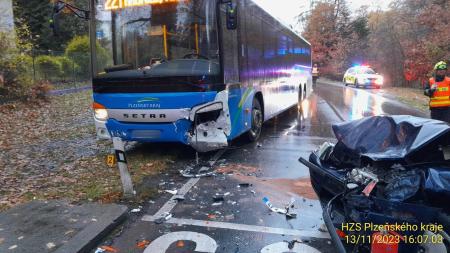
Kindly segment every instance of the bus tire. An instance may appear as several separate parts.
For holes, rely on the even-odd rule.
[[[252,113],[251,122],[251,128],[247,133],[247,138],[250,142],[254,142],[258,140],[261,134],[262,127],[263,121],[263,114],[262,107],[260,101],[256,98],[254,98],[253,101],[252,110],[251,115]]]
[[[304,90],[303,85],[300,85],[300,87],[298,93],[298,110],[301,111],[301,109],[302,103],[305,97],[304,96]]]

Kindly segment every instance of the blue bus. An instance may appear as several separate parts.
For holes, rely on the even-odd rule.
[[[311,61],[311,48],[308,42],[250,0],[91,0],[91,45],[92,55],[94,111],[98,138],[120,137],[125,141],[150,142],[180,142],[191,146],[202,153],[227,147],[230,140],[243,135],[255,142],[260,136],[263,123],[286,110],[297,105],[312,92]]]

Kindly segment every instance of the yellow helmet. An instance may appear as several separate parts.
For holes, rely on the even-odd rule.
[[[447,70],[447,63],[445,61],[441,61],[439,62],[434,66],[434,70]]]

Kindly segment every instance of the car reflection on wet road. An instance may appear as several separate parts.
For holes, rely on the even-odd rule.
[[[232,147],[214,158],[214,166],[218,173],[215,177],[188,180],[174,174],[175,179],[169,187],[178,189],[184,200],[171,203],[169,194],[165,194],[147,207],[141,216],[136,217],[135,222],[126,225],[121,234],[109,242],[121,252],[144,252],[144,249],[135,248],[136,241],[145,239],[152,242],[145,252],[160,253],[197,252],[239,253],[261,252],[334,252],[328,233],[319,231],[323,223],[321,206],[310,184],[308,169],[298,162],[299,156],[308,157],[310,153],[325,141],[335,141],[331,129],[332,124],[372,115],[391,114],[425,115],[406,106],[368,91],[328,84],[318,83],[314,93],[303,102],[300,110],[294,108],[266,123],[259,143],[249,144],[240,140],[235,141]],[[265,196],[274,206],[283,208],[294,199],[294,207],[289,210],[298,216],[289,220],[285,215],[273,212],[262,202]],[[159,225],[154,222],[163,212],[171,212],[172,218]],[[298,240],[293,249],[289,251],[287,241]],[[181,168],[190,160],[177,162],[176,167]],[[221,201],[214,201],[213,196],[223,196]]]

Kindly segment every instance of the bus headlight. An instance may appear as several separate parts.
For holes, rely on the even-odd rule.
[[[102,121],[106,121],[108,118],[108,113],[106,109],[95,109],[94,112],[95,118],[98,120]]]
[[[108,118],[108,114],[107,110],[103,105],[96,103],[94,103],[93,106],[94,111],[94,115],[96,119],[102,121],[106,121]]]

